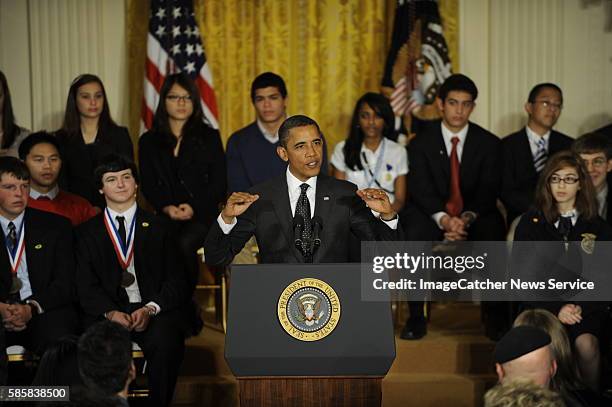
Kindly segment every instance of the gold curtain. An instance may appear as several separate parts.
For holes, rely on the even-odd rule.
[[[251,81],[258,74],[267,71],[276,72],[286,80],[289,95],[288,114],[306,114],[318,122],[328,141],[330,154],[334,145],[346,137],[354,104],[364,92],[379,90],[391,34],[396,0],[194,0],[196,17],[204,40],[206,55],[211,67],[220,116],[220,130],[224,141],[235,131],[253,121],[255,117],[249,94]],[[130,127],[133,134],[138,134],[149,9],[148,0],[127,0],[127,28],[130,72]],[[457,52],[458,0],[440,0],[440,8],[454,69],[458,67]]]

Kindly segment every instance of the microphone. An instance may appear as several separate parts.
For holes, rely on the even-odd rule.
[[[315,249],[319,247],[321,243],[320,235],[320,231],[321,231],[323,226],[322,224],[322,220],[320,216],[316,216],[312,219],[313,237],[313,246]]]
[[[298,214],[294,217],[293,221],[294,237],[294,243],[295,247],[299,250],[302,250],[302,241],[301,237],[303,226],[304,228],[304,220],[303,216]]]

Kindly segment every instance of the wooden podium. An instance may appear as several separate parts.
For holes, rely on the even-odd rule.
[[[233,266],[231,270],[232,286],[229,299],[228,327],[225,346],[225,357],[239,384],[241,407],[262,406],[279,407],[314,407],[335,406],[358,407],[380,407],[382,399],[381,384],[395,357],[395,344],[390,306],[388,302],[365,302],[361,300],[360,264],[268,264]],[[305,327],[306,334],[299,330],[309,307],[321,318]],[[333,331],[324,322],[328,315],[334,326]],[[318,304],[317,290],[326,294]],[[313,289],[308,285],[313,281],[322,282]]]

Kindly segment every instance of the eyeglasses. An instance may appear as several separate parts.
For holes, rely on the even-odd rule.
[[[557,184],[561,182],[562,181],[566,184],[574,184],[579,181],[578,177],[574,175],[567,175],[563,177],[562,177],[558,175],[553,175],[549,178],[549,182],[552,184]]]
[[[180,96],[178,95],[171,94],[166,96],[166,99],[172,102],[176,102],[181,101],[187,103],[187,102],[191,102],[191,96],[189,95]]]
[[[606,166],[607,162],[606,158],[600,157],[598,157],[591,160],[582,159],[584,160],[582,160],[587,168],[590,164],[591,165],[595,168],[602,168]]]
[[[559,112],[563,108],[562,104],[559,104],[544,100],[539,100],[541,101],[536,101],[532,102],[535,104],[538,103],[542,105],[542,107],[546,109],[559,110]]]

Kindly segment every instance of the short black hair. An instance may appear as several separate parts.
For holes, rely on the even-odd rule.
[[[547,83],[549,82],[545,83],[541,83],[534,86],[529,93],[528,98],[528,102],[530,103],[534,103],[539,94],[543,89],[547,88],[551,88],[559,92],[561,99],[561,103],[563,103],[563,94],[561,88],[557,85],[553,83]]]
[[[606,136],[600,133],[592,132],[593,133],[588,133],[581,136],[572,143],[572,151],[576,154],[589,154],[604,153],[607,159],[612,159],[612,141]]]
[[[443,102],[451,91],[461,91],[469,93],[472,97],[472,101],[476,101],[478,94],[478,90],[474,82],[468,77],[462,74],[453,74],[446,79],[440,87],[438,91],[438,96]]]
[[[45,131],[40,131],[31,134],[24,139],[19,146],[18,151],[19,158],[24,161],[30,152],[33,147],[39,144],[45,143],[53,145],[60,154],[60,147],[57,138],[53,135]]]
[[[122,155],[113,153],[103,157],[94,171],[94,180],[98,189],[103,188],[103,174],[110,172],[117,172],[130,169],[137,185],[139,182],[137,169],[134,162]]]
[[[30,180],[30,173],[27,167],[24,162],[19,159],[15,157],[9,156],[0,157],[0,179],[5,173],[12,175],[16,178],[20,180]]]
[[[110,321],[104,320],[91,325],[80,338],[78,342],[78,361],[80,374],[84,384],[89,388],[105,395],[113,395],[123,390],[128,379],[130,369],[132,362],[132,344],[129,331],[120,325]]]
[[[287,144],[290,134],[290,130],[298,127],[315,126],[319,135],[321,135],[321,132],[319,126],[316,121],[304,115],[295,115],[286,119],[281,125],[278,131],[279,137],[279,142],[282,147],[287,148]]]
[[[287,97],[287,89],[284,81],[282,77],[272,72],[266,72],[257,76],[253,81],[251,85],[251,99],[254,104],[255,100],[255,93],[257,89],[269,87],[276,87],[283,98],[283,99]]]

